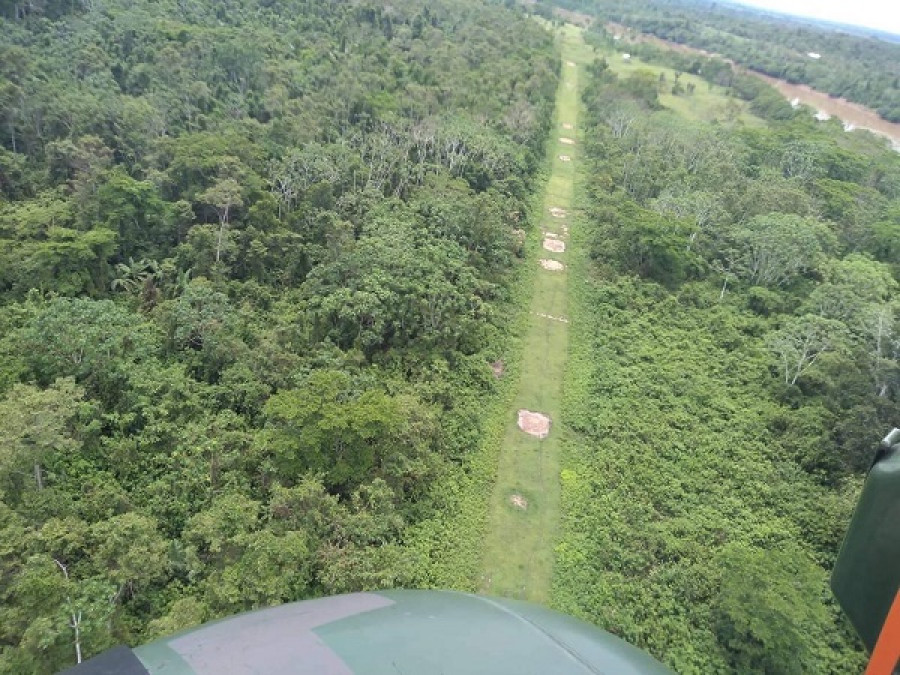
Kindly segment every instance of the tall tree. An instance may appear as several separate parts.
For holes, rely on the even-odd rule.
[[[213,206],[218,216],[219,222],[219,227],[216,240],[215,253],[215,262],[220,263],[224,237],[229,224],[233,209],[243,207],[243,202],[241,194],[241,186],[234,178],[220,178],[212,186],[198,196],[200,201]]]
[[[45,463],[60,454],[76,453],[80,446],[77,433],[76,418],[85,392],[71,379],[63,379],[57,381],[47,389],[42,390],[26,385],[15,385],[0,402],[0,475],[4,476],[2,493],[8,499],[16,500],[28,484],[38,491],[43,490],[47,482]]]
[[[770,335],[767,341],[769,348],[778,359],[785,384],[794,385],[800,377],[814,365],[823,354],[839,349],[843,346],[847,331],[841,322],[814,315],[806,315],[789,321],[784,327]]]

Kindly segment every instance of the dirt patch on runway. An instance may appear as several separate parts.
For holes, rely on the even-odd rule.
[[[557,253],[561,253],[565,252],[565,243],[557,239],[549,238],[545,238],[543,241],[543,248],[548,251]]]
[[[550,418],[542,413],[534,412],[521,408],[518,412],[518,426],[524,432],[540,439],[546,438],[549,434],[551,422]]]

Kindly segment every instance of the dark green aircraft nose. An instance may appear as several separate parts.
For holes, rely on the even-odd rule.
[[[661,663],[618,638],[583,621],[528,603],[448,591],[394,590],[351,594],[299,602],[251,612],[214,622],[129,650],[120,646],[65,672],[79,675],[212,674],[250,673],[343,674],[464,674],[495,673],[557,675],[603,673],[614,675],[670,673]]]

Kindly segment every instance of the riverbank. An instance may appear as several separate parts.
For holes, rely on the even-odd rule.
[[[730,63],[741,71],[754,76],[768,83],[794,105],[804,105],[810,107],[820,119],[836,118],[842,121],[846,131],[866,130],[886,138],[890,141],[895,150],[900,150],[900,123],[892,123],[880,117],[877,112],[863,105],[819,91],[807,85],[791,83],[741,66],[730,59],[704,50],[650,35],[616,23],[608,23],[604,26],[614,36],[618,35],[625,42],[650,44],[677,52],[697,54],[709,58],[715,57]]]

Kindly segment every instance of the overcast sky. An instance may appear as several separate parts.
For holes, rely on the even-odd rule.
[[[900,35],[900,2],[896,0],[735,0],[744,4],[802,16],[807,16],[850,24],[876,28]]]

